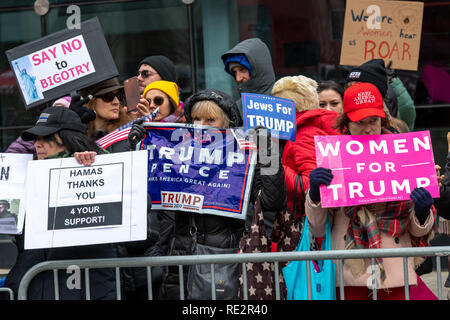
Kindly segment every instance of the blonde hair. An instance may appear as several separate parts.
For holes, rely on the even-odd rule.
[[[310,78],[304,76],[298,75],[300,76],[290,76],[284,77],[277,81],[274,85],[272,90],[272,94],[277,97],[293,100],[295,103],[295,107],[297,112],[307,110],[311,110],[319,108],[319,99],[317,91],[318,85],[316,81]]]
[[[89,128],[86,133],[86,135],[90,137],[94,137],[97,130],[103,130],[107,133],[109,133],[132,120],[123,109],[123,105],[124,104],[120,103],[119,108],[119,118],[117,119],[108,121],[108,122],[105,128],[96,128],[95,125],[95,121],[91,121],[89,124]],[[98,97],[94,97],[88,102],[89,103],[85,106],[95,111],[96,103],[99,98]]]
[[[224,127],[227,128],[230,126],[230,120],[227,114],[214,102],[210,100],[203,100],[197,102],[193,105],[191,113],[191,117],[192,119],[198,116],[210,117],[217,118],[222,118],[224,122]]]

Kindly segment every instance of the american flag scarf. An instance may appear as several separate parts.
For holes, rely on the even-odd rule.
[[[108,148],[110,146],[115,143],[119,142],[128,138],[128,135],[130,131],[135,120],[134,120],[118,128],[101,138],[96,141],[99,146],[104,149]],[[157,108],[154,112],[149,115],[140,118],[145,120],[143,121],[145,122],[151,122],[155,118],[159,108]]]
[[[381,248],[381,232],[386,233],[394,238],[399,238],[407,232],[410,221],[410,213],[414,205],[412,200],[406,201],[376,203],[364,206],[345,207],[345,213],[350,219],[345,240],[345,249],[364,249]],[[411,236],[411,243],[413,247],[428,246],[431,237],[429,235],[419,238]],[[375,258],[375,261],[379,268],[380,272],[380,278],[382,282],[385,280],[386,276],[382,258]],[[359,274],[366,270],[356,270],[353,274]],[[432,205],[432,214],[435,215],[435,209]],[[352,267],[351,261],[347,266]]]

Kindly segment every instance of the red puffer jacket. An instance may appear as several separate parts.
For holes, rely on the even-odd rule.
[[[289,141],[286,144],[283,153],[282,162],[285,172],[285,177],[287,192],[288,206],[291,213],[292,209],[295,182],[297,174],[301,174],[304,189],[305,193],[309,186],[309,172],[316,168],[316,158],[315,151],[314,136],[319,135],[340,135],[339,131],[333,128],[339,115],[337,112],[323,109],[316,109],[297,112],[296,115],[297,130],[295,142]],[[300,217],[304,214],[301,203],[304,201],[299,182],[297,190],[296,218]]]

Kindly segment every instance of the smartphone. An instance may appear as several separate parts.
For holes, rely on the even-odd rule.
[[[133,77],[128,79],[124,81],[124,88],[126,99],[126,104],[128,112],[133,111],[137,109],[137,106],[140,100],[140,93],[138,84],[138,80],[136,76]]]

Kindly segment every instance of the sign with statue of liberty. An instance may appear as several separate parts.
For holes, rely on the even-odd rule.
[[[12,49],[6,52],[27,109],[41,105],[46,102],[67,95],[76,90],[118,75],[118,72],[106,42],[98,19],[94,18],[82,23],[80,29],[66,29]]]

